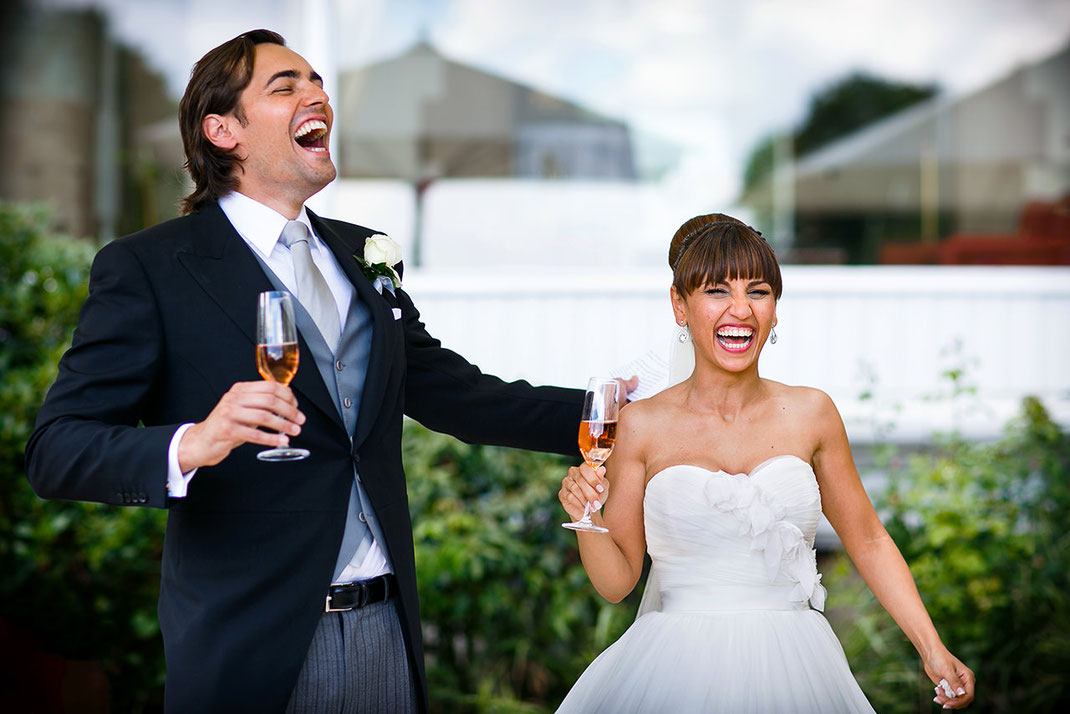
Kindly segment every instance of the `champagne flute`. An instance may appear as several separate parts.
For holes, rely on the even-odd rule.
[[[259,373],[266,380],[288,385],[297,372],[299,361],[299,354],[292,298],[288,292],[268,291],[259,294],[256,358]],[[291,447],[277,447],[258,452],[257,458],[263,461],[286,461],[299,460],[308,457],[310,452],[306,449]]]
[[[585,396],[578,437],[579,449],[584,461],[593,468],[602,465],[609,457],[615,442],[618,414],[618,405],[619,383],[614,379],[591,378],[588,384]],[[563,527],[578,531],[608,533],[608,529],[594,524],[590,518],[591,502],[586,502],[582,519],[574,522],[562,523]]]

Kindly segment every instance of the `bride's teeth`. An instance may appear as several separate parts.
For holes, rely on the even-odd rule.
[[[716,332],[716,336],[720,344],[727,350],[742,352],[748,350],[756,332],[753,328],[746,326],[725,326],[720,328]]]

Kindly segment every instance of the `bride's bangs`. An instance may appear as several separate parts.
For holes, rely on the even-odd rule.
[[[737,279],[755,279],[769,283],[777,300],[782,294],[782,281],[779,266],[772,248],[759,236],[745,226],[726,225],[719,226],[696,238],[693,244],[686,247],[675,272],[674,283],[678,292],[686,295],[704,286]]]

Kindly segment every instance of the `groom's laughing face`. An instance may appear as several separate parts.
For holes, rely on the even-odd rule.
[[[336,170],[331,158],[328,143],[333,122],[333,112],[321,78],[301,56],[284,46],[268,43],[257,45],[252,76],[234,113],[237,121],[232,125],[236,142],[233,152],[243,160],[238,170],[239,191],[257,200],[271,199],[290,201],[300,204],[335,178]]]

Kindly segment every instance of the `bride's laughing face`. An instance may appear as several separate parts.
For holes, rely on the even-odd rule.
[[[741,372],[756,364],[762,348],[776,322],[776,298],[770,284],[759,278],[726,278],[719,281],[704,284],[684,298],[672,289],[673,310],[678,324],[682,321],[689,327],[696,354],[696,364],[706,361],[732,372]]]

